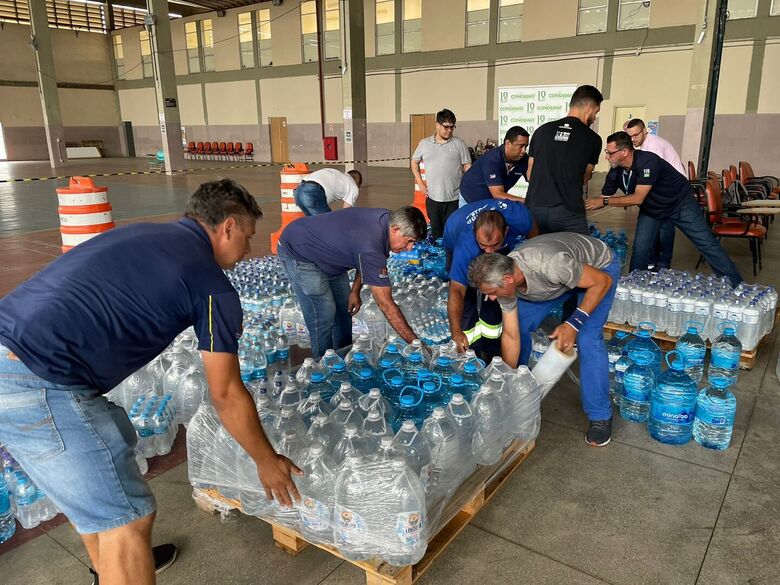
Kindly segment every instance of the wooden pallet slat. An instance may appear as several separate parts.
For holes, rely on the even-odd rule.
[[[523,443],[515,441],[505,452],[502,458],[496,465],[480,468],[460,486],[442,512],[443,525],[429,540],[426,552],[422,559],[413,566],[396,567],[384,561],[353,561],[345,558],[335,547],[320,543],[310,543],[297,531],[262,518],[271,525],[275,547],[295,556],[310,546],[314,546],[348,562],[365,571],[367,585],[413,585],[468,525],[476,515],[499,491],[535,448],[535,442]],[[207,489],[200,492],[204,497],[196,497],[196,504],[203,510],[224,512],[224,508],[239,508],[239,502],[223,499],[217,490]]]

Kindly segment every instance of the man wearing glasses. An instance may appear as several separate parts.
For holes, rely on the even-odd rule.
[[[421,191],[426,197],[426,210],[430,220],[433,239],[438,239],[442,237],[447,218],[458,208],[459,186],[462,175],[471,167],[471,157],[467,146],[461,139],[453,135],[456,127],[456,118],[454,113],[446,108],[437,113],[435,132],[433,136],[427,137],[420,141],[411,159],[411,167],[415,180]],[[425,181],[421,178],[420,167],[421,160],[425,163]]]
[[[526,152],[529,141],[529,134],[522,126],[513,126],[506,133],[502,147],[487,150],[484,155],[477,159],[469,170],[463,175],[460,185],[460,206],[486,199],[501,199],[522,202],[523,199],[507,193],[517,182],[521,176],[527,179],[528,165],[528,159]]]
[[[649,133],[643,121],[637,117],[626,122],[624,129],[631,139],[635,149],[654,153],[671,165],[687,179],[686,171],[676,150],[668,141],[656,135]],[[669,222],[664,222],[659,231],[659,235],[655,243],[650,264],[654,269],[671,268],[675,236],[675,227]]]
[[[671,165],[653,153],[635,150],[630,136],[624,132],[618,132],[608,136],[605,156],[611,167],[602,190],[602,196],[588,199],[585,206],[589,210],[599,209],[605,206],[626,207],[638,205],[639,211],[630,266],[630,270],[647,270],[655,239],[662,224],[667,220],[684,233],[699,251],[717,274],[727,276],[734,287],[741,282],[742,278],[735,265],[712,233],[695,199],[689,182]],[[620,188],[627,196],[612,197]]]

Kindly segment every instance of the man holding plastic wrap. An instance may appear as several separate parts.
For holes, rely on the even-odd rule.
[[[288,459],[276,453],[263,432],[252,398],[241,381],[237,351],[242,329],[242,313],[239,297],[222,270],[231,268],[248,253],[260,210],[254,198],[236,182],[228,179],[202,184],[188,201],[183,220],[164,224],[140,223],[113,229],[75,247],[0,300],[0,439],[31,478],[67,517],[81,536],[102,585],[148,585],[155,582],[155,573],[173,563],[177,551],[173,545],[151,548],[151,535],[156,506],[154,497],[135,460],[136,432],[123,409],[105,399],[104,394],[156,357],[187,327],[195,326],[212,403],[226,429],[254,460],[267,497],[288,506],[299,497],[290,475],[301,473]]]
[[[490,299],[498,299],[502,312],[501,350],[504,361],[514,367],[519,363],[527,364],[531,349],[531,333],[536,330],[553,307],[563,299],[574,298],[578,304],[575,312],[549,335],[561,352],[570,355],[576,344],[579,354],[582,404],[590,422],[585,441],[592,446],[605,446],[611,441],[612,412],[609,391],[608,359],[602,333],[611,307],[620,273],[619,260],[605,243],[585,235],[565,232],[538,236],[514,249],[508,256],[494,253],[477,257],[469,267],[469,281]]]
[[[448,316],[452,337],[459,352],[463,352],[470,347],[479,354],[483,352],[488,360],[500,354],[501,310],[496,302],[483,297],[468,283],[468,268],[471,261],[484,252],[490,253],[499,252],[506,254],[526,238],[533,237],[537,232],[531,213],[522,203],[501,199],[486,199],[465,205],[450,216],[444,231],[443,246],[448,250],[449,274]]]

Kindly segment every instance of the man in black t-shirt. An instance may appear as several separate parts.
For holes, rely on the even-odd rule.
[[[653,153],[635,150],[630,136],[624,132],[617,132],[608,137],[605,155],[611,167],[602,190],[602,196],[588,199],[585,206],[589,210],[596,210],[607,205],[618,207],[639,206],[639,211],[630,266],[631,270],[647,270],[658,230],[665,221],[672,223],[692,242],[717,274],[727,276],[734,287],[742,281],[740,273],[710,229],[693,195],[692,189],[687,179],[668,163]],[[609,197],[621,189],[627,195],[622,197]]]
[[[589,85],[579,86],[572,96],[567,117],[541,125],[533,134],[529,150],[529,187],[525,203],[532,213],[541,233],[560,232],[564,231],[588,234],[587,223],[583,198],[583,189],[591,177],[602,147],[602,141],[599,135],[590,128],[598,114],[603,97],[597,88]]]

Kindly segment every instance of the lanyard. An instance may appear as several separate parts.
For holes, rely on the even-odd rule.
[[[627,195],[629,190],[629,185],[631,181],[632,173],[633,175],[633,170],[629,170],[628,174],[626,174],[625,169],[622,174],[622,179],[623,181],[624,191]]]

